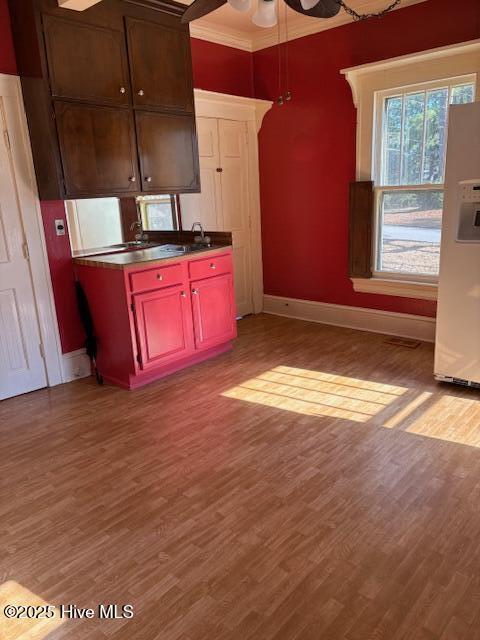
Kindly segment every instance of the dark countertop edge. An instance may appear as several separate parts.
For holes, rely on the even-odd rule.
[[[222,246],[208,247],[188,253],[178,252],[164,251],[162,256],[143,259],[134,259],[129,263],[116,262],[112,259],[122,256],[141,252],[158,250],[161,247],[154,247],[146,249],[109,254],[96,254],[89,256],[77,257],[71,258],[74,265],[90,266],[100,268],[115,269],[119,269],[123,270],[136,267],[143,265],[148,268],[160,263],[182,260],[193,260],[196,256],[214,252],[219,253],[232,249],[232,244]],[[109,258],[108,260],[101,260],[102,255]]]

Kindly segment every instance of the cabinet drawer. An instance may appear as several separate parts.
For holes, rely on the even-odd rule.
[[[150,290],[182,284],[182,268],[180,264],[175,264],[137,272],[130,274],[130,285],[132,292],[136,292]]]
[[[232,262],[231,255],[227,254],[228,255],[217,255],[199,260],[196,260],[189,263],[189,274],[191,279],[200,279],[231,272],[232,270]]]

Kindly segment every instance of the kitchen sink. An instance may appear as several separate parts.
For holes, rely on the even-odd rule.
[[[149,242],[133,241],[128,241],[128,242],[111,245],[110,244],[109,248],[118,249],[139,249],[151,247],[157,244]]]
[[[188,253],[197,251],[202,250],[208,248],[212,248],[211,244],[194,243],[196,244],[171,244],[161,245],[160,248],[165,251],[178,252]]]

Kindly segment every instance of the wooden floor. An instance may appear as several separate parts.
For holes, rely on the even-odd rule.
[[[475,640],[480,638],[480,393],[433,382],[433,345],[409,349],[387,344],[382,336],[261,315],[240,322],[240,337],[233,352],[135,392],[97,386],[89,379],[5,401],[0,406],[0,603],[17,590],[16,598],[93,608],[99,603],[133,604],[135,616],[129,620],[73,620],[18,627],[0,618],[0,639],[38,640],[56,626],[47,639],[184,640]]]

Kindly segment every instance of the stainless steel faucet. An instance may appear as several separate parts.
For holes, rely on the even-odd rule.
[[[191,232],[194,232],[196,228],[199,228],[200,232],[200,236],[195,236],[194,238],[194,243],[210,244],[211,239],[209,236],[205,236],[205,235],[202,224],[199,222],[194,222],[191,228]]]
[[[142,222],[140,220],[136,220],[130,225],[130,229],[132,232],[134,228],[138,228],[138,231],[135,235],[135,241],[138,242],[145,242],[149,239],[148,238],[147,234],[144,233],[143,228]]]

